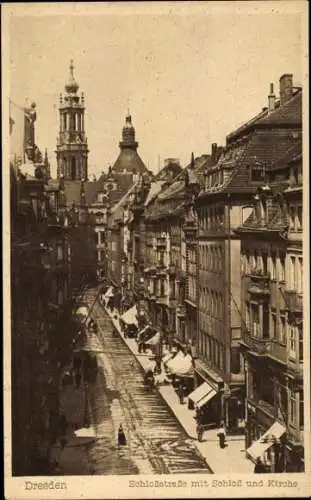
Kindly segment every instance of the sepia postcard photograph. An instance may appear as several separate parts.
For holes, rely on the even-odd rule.
[[[3,285],[5,498],[10,499],[88,499],[308,497],[311,489],[309,269],[308,6],[306,1],[139,2],[35,2],[2,4]]]

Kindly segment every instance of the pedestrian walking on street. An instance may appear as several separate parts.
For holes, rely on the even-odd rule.
[[[118,432],[118,446],[125,446],[127,443],[125,434],[123,428],[122,424],[120,424]]]
[[[261,458],[259,456],[256,460],[255,468],[254,469],[254,473],[265,473],[266,471],[266,467],[264,463],[263,463]]]
[[[220,448],[225,448],[226,444],[226,432],[225,428],[224,423],[222,420],[220,423],[220,427],[219,427],[217,435],[219,439],[219,444]]]

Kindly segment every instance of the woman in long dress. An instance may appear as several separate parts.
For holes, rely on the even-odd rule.
[[[125,446],[127,444],[126,439],[126,437],[123,429],[122,424],[120,424],[118,432],[118,446]]]

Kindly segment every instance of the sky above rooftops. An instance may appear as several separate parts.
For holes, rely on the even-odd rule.
[[[89,146],[89,173],[98,175],[114,163],[118,155],[122,129],[129,107],[139,144],[138,152],[147,167],[155,173],[166,157],[179,158],[183,166],[189,164],[192,150],[196,156],[210,152],[212,142],[224,145],[226,135],[245,122],[267,105],[270,81],[275,84],[275,92],[278,97],[279,77],[284,73],[293,73],[294,85],[302,83],[303,72],[302,65],[303,51],[301,25],[300,2],[287,3],[283,10],[283,3],[264,2],[266,14],[259,14],[257,2],[239,3],[211,3],[171,5],[151,3],[132,6],[132,15],[128,4],[109,5],[93,4],[92,9],[87,9],[86,4],[57,4],[58,16],[53,15],[56,6],[43,4],[31,10],[35,4],[16,10],[10,25],[10,94],[13,101],[23,105],[26,98],[37,103],[36,141],[41,149],[48,148],[53,174],[56,173],[55,147],[59,124],[58,108],[59,96],[68,78],[70,59],[74,59],[76,81],[85,94],[86,114],[85,123]]]

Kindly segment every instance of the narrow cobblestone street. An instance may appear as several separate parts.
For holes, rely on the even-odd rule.
[[[97,353],[98,366],[99,368],[96,382],[88,385],[88,398],[90,417],[96,433],[96,440],[85,448],[88,466],[84,473],[88,474],[91,468],[93,474],[159,474],[182,473],[210,473],[204,460],[199,455],[191,439],[189,439],[159,394],[154,389],[146,388],[143,384],[143,373],[135,358],[117,334],[113,336],[113,327],[110,319],[102,307],[97,302],[92,313],[99,326],[98,335],[89,335],[86,348]],[[128,444],[120,449],[117,445],[117,432],[120,424],[123,424]],[[84,298],[90,306],[95,297],[96,291],[91,290]]]

